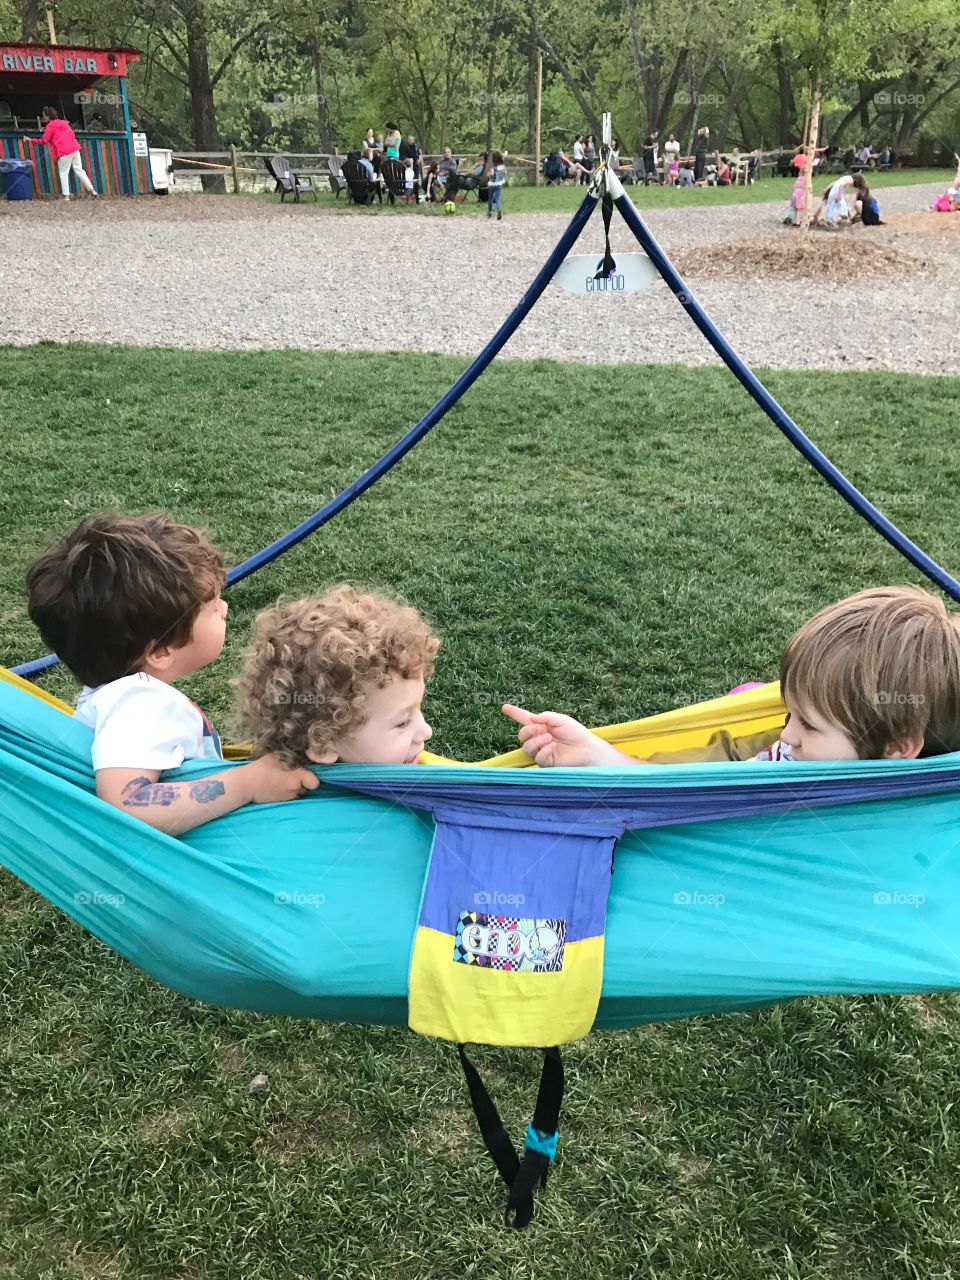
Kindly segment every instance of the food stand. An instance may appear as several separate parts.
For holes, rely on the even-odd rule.
[[[48,147],[29,144],[28,139],[40,137],[43,129],[41,114],[43,106],[55,106],[77,134],[83,166],[99,194],[143,194],[153,190],[145,135],[132,132],[126,86],[127,67],[140,59],[138,51],[128,48],[105,49],[82,46],[26,44],[0,44],[0,159],[18,159],[33,162],[35,190],[42,194],[60,194],[57,172]]]

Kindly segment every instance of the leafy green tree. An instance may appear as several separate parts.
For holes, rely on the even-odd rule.
[[[804,137],[806,189],[805,221],[808,226],[812,211],[812,162],[820,135],[820,112],[840,104],[850,85],[859,81],[886,81],[898,78],[907,67],[904,44],[909,31],[938,21],[953,0],[874,0],[868,8],[859,0],[784,0],[783,6],[768,11],[760,29],[790,52],[801,82],[801,96],[807,108],[807,126]]]

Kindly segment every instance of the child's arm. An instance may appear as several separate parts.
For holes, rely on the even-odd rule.
[[[103,768],[96,772],[97,795],[108,803],[139,818],[150,826],[171,835],[180,835],[249,803],[267,803],[291,800],[318,787],[320,781],[310,770],[298,767],[286,768],[273,755],[266,755],[250,763],[193,781],[160,781],[160,770],[125,768]]]
[[[621,752],[598,737],[582,724],[571,717],[555,712],[532,713],[512,704],[504,704],[502,711],[522,725],[518,737],[524,750],[539,767],[606,766],[638,765],[644,763]]]

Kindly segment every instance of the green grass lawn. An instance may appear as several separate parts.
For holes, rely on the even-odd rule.
[[[209,1008],[161,989],[3,872],[0,879],[0,1274],[19,1280],[407,1280],[663,1277],[701,1280],[952,1280],[960,1250],[958,1099],[960,998],[808,999],[770,1011],[596,1035],[570,1048],[561,1156],[532,1229],[518,1238],[500,1227],[501,1189],[478,1139],[452,1048],[397,1030],[304,1023]],[[473,759],[510,746],[513,735],[496,708],[505,699],[564,708],[596,724],[633,717],[715,694],[743,679],[773,677],[785,636],[817,607],[868,584],[919,580],[902,560],[848,511],[719,369],[625,366],[617,370],[619,412],[611,402],[608,367],[501,361],[413,454],[331,526],[231,593],[231,632],[223,658],[184,686],[221,725],[229,718],[230,680],[256,611],[281,593],[302,594],[344,578],[395,587],[422,608],[445,637],[427,706],[437,749]],[[9,664],[40,651],[20,596],[23,567],[40,546],[92,507],[163,508],[208,528],[235,559],[283,532],[368,466],[449,384],[465,362],[436,356],[180,352],[45,345],[0,349],[0,415],[8,464],[0,476],[0,658]],[[955,571],[960,563],[955,507],[960,465],[942,430],[960,411],[959,380],[899,375],[775,372],[767,384],[828,454],[927,550]],[[535,1054],[478,1050],[514,1136],[522,1137],[535,1087]],[[245,1085],[260,1070],[271,1077],[267,1093],[248,1098]],[[74,686],[62,671],[47,686],[70,697]]]
[[[766,177],[750,186],[687,188],[629,186],[625,188],[638,208],[651,209],[755,203],[782,199],[786,205],[792,189],[792,180],[776,177]],[[572,213],[586,193],[586,188],[569,183],[561,187],[535,187],[519,184],[506,186],[503,195],[504,214],[537,212]],[[325,181],[318,179],[319,201],[304,197],[303,207],[367,214],[384,212],[435,215],[442,214],[442,206],[391,206],[386,202],[369,209],[348,205],[345,194],[335,198]],[[867,175],[871,187],[880,190],[887,187],[941,182],[945,190],[955,175],[955,170],[907,169]],[[479,206],[476,195],[471,192],[463,203],[458,203],[458,212],[473,214],[486,213],[486,205]],[[828,176],[814,180],[816,193],[830,180]],[[280,196],[264,192],[260,197],[279,202]],[[930,202],[923,200],[921,208]]]

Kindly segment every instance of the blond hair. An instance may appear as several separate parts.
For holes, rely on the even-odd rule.
[[[392,676],[428,679],[434,670],[434,660],[441,643],[417,610],[402,601],[377,592],[363,592],[348,584],[341,584],[316,597],[278,603],[256,615],[254,640],[246,652],[238,681],[237,728],[252,741],[255,754],[276,753],[291,765],[306,762],[311,751],[318,756],[331,749],[337,739],[360,728],[366,722],[366,692],[386,685]]]
[[[942,600],[925,590],[907,585],[864,590],[818,612],[789,639],[781,663],[781,692],[794,706],[811,709],[842,729],[855,745],[859,758],[881,759],[889,747],[920,740],[922,757],[960,750],[960,618],[947,610]]]

